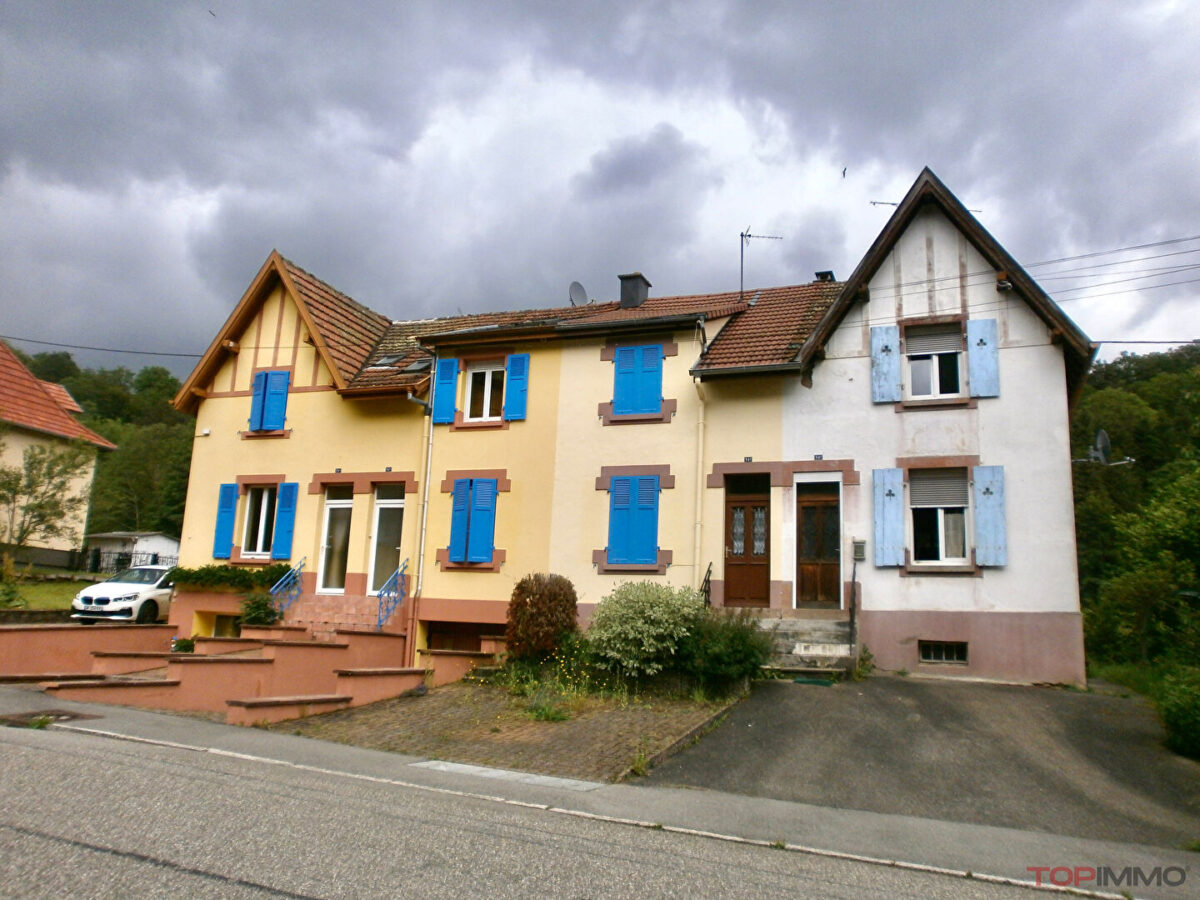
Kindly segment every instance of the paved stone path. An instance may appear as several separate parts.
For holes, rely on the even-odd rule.
[[[731,703],[702,703],[689,700],[642,699],[625,702],[592,697],[562,704],[570,712],[567,721],[537,721],[528,714],[529,699],[512,696],[501,687],[460,682],[433,689],[425,696],[401,698],[270,726],[272,730],[405,754],[595,781],[616,781],[636,763],[653,759],[722,713]]]

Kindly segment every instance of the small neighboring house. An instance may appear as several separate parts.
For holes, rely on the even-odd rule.
[[[4,446],[1,462],[6,466],[21,467],[25,451],[30,446],[81,441],[99,451],[115,449],[115,445],[78,422],[73,416],[82,410],[63,386],[39,380],[30,372],[7,345],[0,343],[0,421]],[[76,562],[74,555],[80,546],[89,507],[85,503],[68,524],[70,535],[46,541],[32,541],[19,552],[20,559],[40,564],[66,567]],[[90,498],[95,459],[75,483],[76,494]]]
[[[299,574],[299,591],[285,618],[319,633],[380,625],[381,601],[398,582],[407,598],[381,628],[406,635],[406,665],[438,651],[477,651],[503,629],[512,585],[529,572],[558,572],[575,583],[584,617],[616,584],[638,578],[706,589],[714,606],[754,608],[783,632],[800,620],[836,625],[887,668],[1027,681],[1084,682],[1083,648],[1076,573],[1068,415],[1094,353],[1087,338],[931,172],[925,169],[847,282],[821,271],[810,284],[667,298],[653,297],[643,274],[620,275],[620,301],[398,322],[360,305],[273,251],[174,402],[198,419],[181,546],[182,565],[289,563]],[[177,596],[171,615],[183,634],[221,632],[238,610],[221,595]]]
[[[160,532],[144,532],[119,531],[115,532],[87,534],[86,539],[89,572],[110,572],[134,566],[157,565],[176,565],[179,553],[179,539]]]

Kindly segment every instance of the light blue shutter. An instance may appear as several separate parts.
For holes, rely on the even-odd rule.
[[[610,512],[608,554],[608,563],[625,563],[632,562],[633,532],[633,492],[635,479],[628,477],[613,477],[610,483]]]
[[[236,482],[219,485],[218,505],[212,557],[216,559],[227,559],[231,557],[234,523],[239,492]]]
[[[662,395],[662,345],[640,347],[636,413],[657,413],[661,411]]]
[[[291,557],[298,492],[298,483],[280,483],[278,488],[271,558],[275,560],[290,560]]]
[[[470,518],[471,479],[455,479],[452,497],[452,510],[451,533],[449,548],[449,559],[453,562],[467,562],[467,541]]]
[[[253,375],[252,388],[252,405],[249,420],[249,430],[254,431],[263,430],[263,414],[267,383],[267,372],[261,371]]]
[[[658,550],[657,523],[658,525],[659,476],[644,476],[633,479],[635,483],[632,550],[632,562],[643,564],[653,564],[657,562]]]
[[[280,430],[284,429],[288,391],[290,380],[290,371],[272,371],[263,374],[267,375],[264,401],[261,416],[261,429],[269,431]]]
[[[505,397],[503,415],[504,420],[524,420],[526,416],[528,376],[529,364],[529,353],[509,355],[506,362]]]
[[[997,321],[993,319],[968,319],[966,332],[967,338],[968,369],[970,397],[999,397],[1000,389],[998,366],[998,338]]]
[[[495,516],[497,485],[497,479],[478,478],[473,480],[470,508],[470,519],[467,546],[467,562],[491,563],[493,556]]]
[[[975,562],[981,566],[1002,566],[1007,564],[1007,551],[1004,477],[1003,466],[978,466],[973,469],[973,493],[975,536]]]
[[[456,395],[458,368],[458,360],[454,358],[446,358],[437,360],[433,398],[432,421],[439,424],[453,423],[455,412]]]
[[[874,506],[874,559],[876,567],[903,566],[905,561],[905,505],[902,468],[873,470]]]
[[[638,347],[621,347],[616,349],[614,361],[614,385],[613,414],[631,414],[637,411],[638,389],[639,382]]]
[[[871,383],[872,401],[877,403],[888,402],[896,402],[902,399],[901,386],[900,328],[895,325],[871,327],[870,332],[871,356]]]

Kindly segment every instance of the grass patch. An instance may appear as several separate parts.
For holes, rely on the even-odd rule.
[[[1157,702],[1162,698],[1166,677],[1171,674],[1190,669],[1193,675],[1200,676],[1200,668],[1179,666],[1164,663],[1150,664],[1118,663],[1093,663],[1088,666],[1089,677],[1120,685],[1145,696]]]
[[[94,581],[46,581],[44,582],[22,582],[18,584],[18,595],[25,603],[27,608],[33,610],[62,610],[69,609],[74,596],[85,587],[95,583]]]

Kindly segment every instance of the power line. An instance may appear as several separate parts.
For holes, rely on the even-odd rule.
[[[151,351],[111,348],[77,345],[45,341],[6,335],[0,335],[0,339],[9,340],[68,349],[118,353],[153,356],[160,356],[190,358],[201,358],[203,354],[195,354]]]

